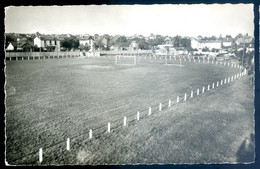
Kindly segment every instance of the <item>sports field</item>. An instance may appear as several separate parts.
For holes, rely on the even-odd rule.
[[[179,67],[179,61],[170,60],[168,66],[163,59],[151,60],[142,58],[138,60],[137,65],[129,64],[115,64],[114,58],[90,59],[76,59],[54,59],[42,60],[10,61],[6,62],[6,149],[6,159],[9,164],[39,164],[38,150],[43,147],[43,154],[44,158],[42,164],[113,164],[192,163],[221,163],[252,162],[254,158],[253,150],[254,144],[254,96],[247,77],[243,77],[232,82],[206,92],[184,102],[175,103],[178,95],[182,101],[185,92],[189,97],[191,90],[195,94],[197,90],[222,80],[240,72],[241,70],[222,65],[196,63],[185,61]],[[66,138],[71,138],[71,150],[66,150]],[[111,133],[106,133],[107,122],[111,122]],[[152,107],[152,115],[147,117],[148,107]],[[123,117],[127,116],[127,126],[123,127]],[[88,133],[91,128],[93,132],[93,137],[90,141]],[[135,120],[137,110],[141,116],[139,121]],[[175,104],[167,108],[169,98]],[[158,103],[162,103],[163,111],[158,111]],[[244,142],[246,151],[240,151]],[[243,156],[247,151],[249,155]]]

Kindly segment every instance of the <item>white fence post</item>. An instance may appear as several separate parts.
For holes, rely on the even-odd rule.
[[[159,110],[160,112],[162,108],[162,104],[160,102],[159,106]]]
[[[179,96],[177,96],[177,101],[176,101],[178,104],[179,100]]]
[[[67,145],[66,149],[69,150],[70,150],[70,138],[67,138]]]
[[[137,120],[141,119],[140,118],[140,114],[138,110],[137,112]]]
[[[224,84],[226,84],[227,79],[225,77]]]
[[[233,81],[233,76],[231,76],[231,81]]]
[[[219,81],[217,81],[217,88],[219,85]]]
[[[191,96],[190,96],[192,99],[193,95],[193,91],[191,91]]]
[[[126,116],[124,116],[123,125],[126,126]]]
[[[169,99],[169,102],[168,107],[172,106],[171,105],[171,99]]]
[[[149,107],[149,110],[148,115],[151,115],[151,107]]]
[[[206,90],[210,90],[210,85],[208,85],[208,89]]]
[[[43,152],[41,147],[39,150],[39,162],[41,163],[43,160]]]
[[[89,134],[89,139],[93,138],[92,137],[92,129],[90,129]]]
[[[214,82],[212,85],[212,89],[214,89]]]
[[[197,95],[199,95],[199,89],[197,89]]]
[[[205,90],[205,87],[203,85],[202,92],[203,94]]]
[[[221,80],[221,85],[223,85],[223,80]]]
[[[230,77],[228,77],[228,84],[230,81]]]
[[[110,133],[110,121],[108,124],[108,133]]]
[[[186,92],[184,96],[184,101],[186,101],[187,97],[187,96]]]

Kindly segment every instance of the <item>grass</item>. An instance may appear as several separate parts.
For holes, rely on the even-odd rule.
[[[142,59],[137,66],[119,64],[114,66],[114,59],[62,59],[36,60],[7,62],[6,73],[7,82],[6,86],[7,96],[6,101],[7,163],[12,164],[38,164],[38,151],[42,146],[44,153],[44,164],[100,164],[175,163],[200,163],[239,162],[237,152],[243,141],[247,138],[247,134],[254,133],[253,124],[253,97],[245,78],[225,85],[182,103],[166,108],[168,99],[176,99],[177,95],[183,97],[184,93],[190,94],[191,89],[195,93],[198,87],[201,92],[202,87],[230,76],[236,74],[239,70],[227,66],[184,62],[182,67],[174,65],[164,65],[164,60],[156,60]],[[71,138],[71,149],[69,153],[65,150],[67,137]],[[112,132],[104,134],[108,122],[111,122]],[[128,126],[122,128],[123,116],[127,116]],[[93,140],[88,140],[88,134],[89,129],[93,129]],[[136,123],[135,116],[138,110],[141,115],[141,120]],[[164,110],[160,112],[157,111],[159,102],[163,103]],[[152,116],[146,116],[150,105],[152,109]],[[177,64],[179,62],[172,60],[167,63]],[[101,137],[97,133],[103,133]],[[28,156],[24,155],[33,152]]]

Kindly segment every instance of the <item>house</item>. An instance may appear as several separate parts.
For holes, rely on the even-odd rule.
[[[173,41],[168,37],[166,38],[164,43],[167,44],[173,44]]]
[[[237,45],[241,44],[245,44],[243,43],[248,44],[253,43],[253,39],[254,41],[253,37],[249,36],[243,36],[245,37],[240,37],[236,39],[236,43]]]
[[[41,47],[41,40],[37,35],[34,39],[34,45],[38,47]]]
[[[54,36],[50,35],[39,35],[41,36],[36,36],[34,39],[34,45],[38,47],[43,49],[45,51],[60,51],[60,39]]]
[[[137,42],[136,41],[132,41],[129,47],[129,50],[134,51],[138,50],[139,48],[139,46]]]
[[[191,40],[191,47],[194,49],[198,49],[209,48],[207,49],[212,50],[213,48],[216,49],[222,49],[222,44],[221,40],[200,40],[193,38]]]
[[[86,46],[86,45],[90,46],[90,50],[88,51],[93,52],[94,46],[94,38],[92,36],[86,35],[88,36],[84,35],[82,36],[80,36],[79,39],[79,45],[81,45]]]
[[[196,49],[200,49],[201,47],[200,41],[198,39],[192,38],[191,39],[191,48]]]
[[[11,43],[15,43],[14,42],[10,42],[7,46],[6,51],[14,51],[15,49],[14,45]]]
[[[158,45],[155,51],[156,54],[159,55],[176,54],[175,53],[177,52],[176,48],[173,47],[173,44],[166,44],[162,45]]]
[[[233,39],[231,38],[225,38],[223,39],[222,40],[222,47],[227,48],[228,47],[232,47],[233,45]]]
[[[7,51],[17,51],[32,52],[33,50],[33,44],[29,42],[22,42],[18,40],[17,42],[10,42],[7,47],[6,50]]]
[[[101,42],[104,46],[106,49],[108,45],[108,41],[106,37],[104,37],[101,41]]]

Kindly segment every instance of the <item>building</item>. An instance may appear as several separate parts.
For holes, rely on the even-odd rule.
[[[61,47],[60,46],[60,39],[54,36],[50,35],[42,35],[40,36],[36,36],[34,39],[34,45],[38,47],[38,48],[42,48],[44,52],[45,51],[60,51]]]
[[[233,39],[231,38],[226,38],[222,39],[222,47],[225,48],[232,47],[233,45]]]
[[[216,49],[222,49],[222,44],[221,40],[200,40],[193,38],[191,40],[191,47],[194,49],[198,49],[209,48],[207,49],[212,50],[213,48]]]
[[[12,44],[15,42],[11,42],[7,45],[6,50],[7,51],[14,51],[15,49],[14,45]]]
[[[34,47],[32,43],[28,42],[22,42],[18,40],[17,42],[10,42],[7,46],[6,51],[20,51],[27,52],[31,52],[33,51],[33,47]]]
[[[170,54],[170,55],[174,54],[178,53],[177,52],[176,48],[173,47],[173,44],[166,44],[162,45],[158,45],[155,51],[156,54],[159,55],[165,55]]]
[[[138,50],[139,48],[139,46],[137,42],[136,41],[132,41],[129,47],[129,50],[134,51]]]
[[[86,35],[88,36],[82,35],[84,36],[80,36],[79,39],[79,45],[81,45],[86,46],[86,45],[90,46],[90,50],[88,51],[93,52],[94,46],[94,38],[92,36]]]
[[[253,43],[253,39],[254,41],[253,37],[249,36],[243,36],[245,37],[240,37],[236,39],[236,43],[237,45],[241,44],[245,44],[243,43],[248,44]]]

